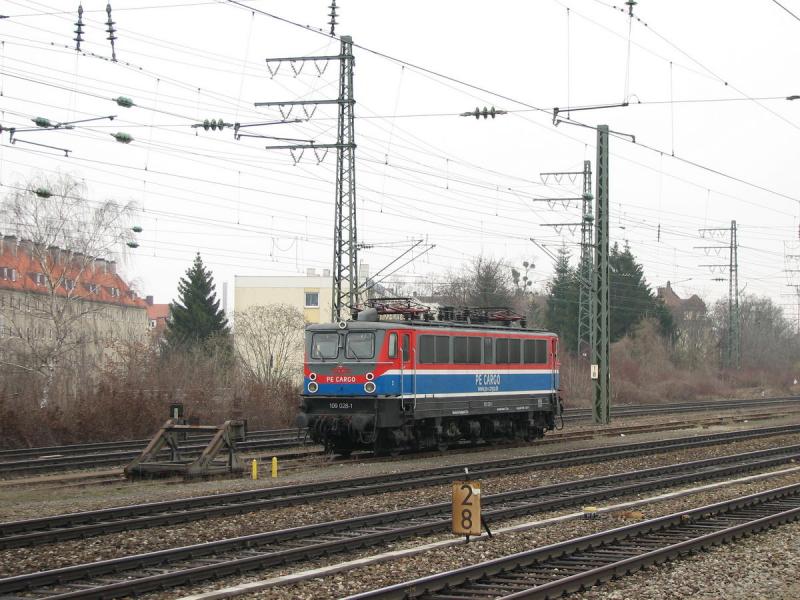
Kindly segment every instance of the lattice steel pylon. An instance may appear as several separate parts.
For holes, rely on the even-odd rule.
[[[580,355],[582,344],[588,348],[586,353],[591,354],[590,344],[591,340],[591,306],[593,271],[593,251],[594,247],[593,234],[593,225],[594,221],[593,210],[592,179],[591,162],[585,159],[583,175],[582,211],[581,234],[581,250],[579,268],[580,278],[579,301],[578,342],[577,350]]]
[[[295,77],[299,76],[308,62],[316,66],[316,75],[321,76],[325,71],[325,64],[336,60],[339,64],[339,93],[337,99],[316,99],[256,102],[255,107],[273,107],[279,109],[284,123],[292,123],[311,119],[318,106],[336,104],[338,109],[337,143],[317,143],[313,141],[294,140],[298,143],[271,145],[264,147],[270,150],[289,150],[296,165],[306,150],[312,150],[318,163],[322,161],[329,150],[335,149],[337,154],[335,192],[334,239],[331,315],[332,321],[337,321],[352,315],[359,304],[360,284],[358,277],[358,243],[356,211],[355,155],[353,73],[354,67],[353,44],[351,36],[342,36],[339,55],[282,57],[265,59],[270,73],[274,78],[283,63],[289,64]],[[237,133],[238,137],[262,137],[280,140],[292,140],[287,138]],[[294,108],[302,109],[305,119],[290,119]],[[236,124],[237,131],[247,126]]]
[[[727,325],[727,332],[724,359],[724,365],[729,368],[739,369],[741,364],[740,345],[740,320],[738,274],[738,250],[737,227],[736,221],[732,219],[730,228],[703,228],[698,231],[704,238],[708,233],[712,240],[728,237],[729,260],[727,265],[723,264],[703,264],[699,266],[719,271],[727,266],[729,274],[728,280],[729,286]],[[696,249],[702,249],[708,252],[714,250],[718,255],[725,246],[695,246]],[[716,281],[724,281],[724,278],[717,278]]]
[[[358,270],[358,245],[356,207],[354,114],[353,72],[354,68],[354,57],[352,51],[352,37],[342,35],[339,58],[340,68],[339,72],[338,123],[334,231],[334,248],[332,298],[332,322],[349,316],[359,303],[358,291],[359,287]]]
[[[593,234],[594,217],[593,212],[592,178],[591,161],[585,159],[583,171],[564,171],[540,173],[540,176],[545,184],[551,176],[558,182],[565,176],[573,183],[578,176],[582,176],[582,194],[580,198],[535,198],[533,202],[546,202],[550,204],[563,203],[567,205],[574,201],[581,201],[581,219],[580,223],[571,222],[567,223],[546,223],[541,226],[552,227],[558,232],[564,227],[571,231],[575,228],[580,227],[581,233],[581,250],[578,268],[579,290],[579,307],[576,350],[581,354],[583,345],[587,356],[591,358],[591,330],[592,326],[591,305],[594,263],[593,252],[594,247]]]
[[[728,313],[729,321],[728,334],[729,338],[728,343],[728,354],[727,358],[728,366],[736,369],[740,369],[740,325],[739,302],[738,271],[738,254],[737,225],[735,220],[731,220],[730,233],[729,286],[729,309]]]

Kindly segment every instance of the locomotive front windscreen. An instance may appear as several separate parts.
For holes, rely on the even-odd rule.
[[[351,332],[347,335],[346,348],[346,357],[356,359],[368,359],[373,358],[374,354],[375,336],[373,332]]]
[[[312,340],[311,357],[318,360],[333,359],[337,358],[339,347],[339,334],[334,332],[329,333],[313,333]]]

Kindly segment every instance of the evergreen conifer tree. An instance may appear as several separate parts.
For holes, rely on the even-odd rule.
[[[220,301],[216,299],[215,288],[212,275],[205,267],[198,252],[192,266],[181,279],[178,286],[179,298],[170,304],[170,314],[165,335],[166,342],[168,349],[188,349],[200,346],[213,338],[227,338],[228,330],[228,321],[220,307]]]
[[[637,261],[627,245],[622,250],[617,243],[610,250],[609,263],[611,268],[610,285],[611,320],[611,340],[615,341],[630,333],[643,318],[652,318],[658,321],[662,336],[669,338],[674,336],[675,327],[671,314],[660,299],[655,296],[645,279],[642,266]]]
[[[545,324],[548,329],[559,334],[563,345],[570,350],[576,350],[579,303],[579,284],[575,270],[570,264],[570,254],[566,247],[559,248],[553,279],[548,284],[548,290],[547,307],[545,317]]]

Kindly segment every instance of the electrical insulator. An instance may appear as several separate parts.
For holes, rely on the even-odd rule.
[[[33,119],[32,120],[36,126],[46,128],[52,127],[52,124],[50,120],[42,117],[37,117]]]
[[[111,8],[110,1],[107,5],[106,10],[108,17],[108,19],[106,23],[107,27],[107,31],[108,35],[107,40],[110,41],[112,53],[112,61],[116,62],[115,45],[116,36],[114,35],[116,31],[114,28],[115,23],[111,17],[112,8]]]
[[[142,227],[138,225],[133,225],[135,226],[131,227],[131,230],[136,233],[140,233],[143,231]]]
[[[76,43],[76,50],[80,51],[81,42],[83,41],[82,32],[83,34],[83,23],[82,19],[83,11],[82,4],[79,4],[78,11],[78,21],[74,24],[76,28],[74,32],[77,36],[73,39]]]
[[[35,195],[41,198],[48,198],[52,196],[52,192],[49,190],[45,188],[38,188],[34,190]]]
[[[122,132],[118,132],[114,134],[111,134],[117,141],[124,144],[128,144],[133,141],[133,137],[129,134]]]
[[[139,244],[137,242],[133,241],[129,241],[125,243],[127,244],[126,245],[131,248],[138,248],[139,246]]]
[[[122,107],[129,108],[133,106],[134,104],[131,98],[122,96],[113,99],[117,104]]]
[[[196,128],[201,126],[206,132],[210,129],[214,131],[218,130],[222,131],[225,127],[229,127],[233,126],[229,123],[225,123],[223,119],[215,120],[217,119],[205,119],[201,124],[191,126]]]
[[[486,119],[490,116],[494,119],[496,115],[500,115],[507,114],[507,111],[499,109],[497,109],[493,106],[490,108],[484,106],[482,110],[478,106],[473,111],[462,113],[461,112],[461,116],[473,116],[478,120],[482,115]]]

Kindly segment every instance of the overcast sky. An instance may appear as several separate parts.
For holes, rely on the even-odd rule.
[[[387,2],[340,0],[337,35],[351,35],[357,45],[355,77],[359,241],[376,246],[361,253],[374,273],[419,238],[437,246],[396,276],[402,282],[436,281],[480,253],[516,263],[533,259],[537,286],[543,286],[552,271],[552,260],[528,239],[533,237],[554,252],[564,243],[577,256],[580,233],[541,226],[578,221],[579,206],[544,202],[543,198],[576,196],[580,183],[541,181],[541,171],[580,170],[585,159],[595,162],[595,130],[567,123],[553,126],[551,108],[631,102],[629,106],[571,113],[574,120],[636,136],[611,140],[610,179],[612,242],[629,243],[653,288],[670,279],[679,295],[699,294],[710,302],[728,294],[727,273],[699,265],[728,263],[727,249],[704,251],[696,246],[727,245],[727,238],[702,238],[699,229],[739,226],[740,288],[771,297],[796,315],[792,283],[800,283],[800,261],[786,256],[800,255],[800,102],[784,99],[800,92],[800,22],[771,0],[740,2],[639,1],[632,19],[611,4],[597,0]],[[4,132],[0,149],[0,183],[11,188],[34,172],[66,172],[86,181],[92,199],[110,197],[138,203],[139,248],[131,252],[123,271],[142,293],[168,303],[196,251],[200,251],[220,284],[238,275],[299,274],[331,267],[335,155],[329,154],[319,163],[308,151],[296,165],[288,152],[266,150],[267,140],[190,128],[205,118],[252,124],[281,118],[276,109],[254,108],[255,101],[336,98],[337,64],[318,76],[311,63],[296,77],[286,62],[272,78],[264,58],[338,53],[339,41],[327,36],[328,0],[254,0],[241,2],[176,0],[112,1],[118,63],[111,62],[104,0],[84,0],[84,53],[75,53],[76,1],[5,0],[0,21],[0,120],[4,127],[27,127],[37,115],[59,122],[115,115],[114,121],[94,121],[72,130],[19,133],[15,145]],[[328,143],[336,140],[335,108],[321,107],[306,122],[248,129],[262,134]],[[486,104],[510,112],[493,120],[465,118],[457,114]],[[70,149],[70,157],[23,141]],[[129,96],[136,106],[122,109],[111,99]],[[135,140],[124,146],[110,134],[128,132]],[[800,16],[800,0],[782,0],[784,6]]]

